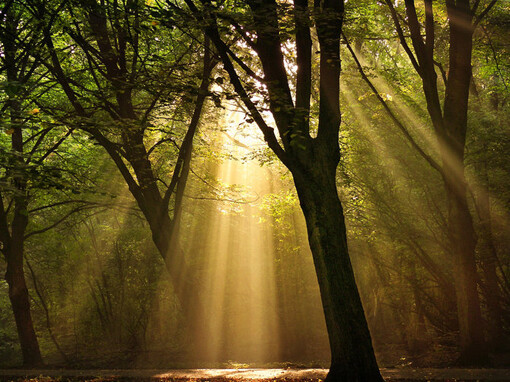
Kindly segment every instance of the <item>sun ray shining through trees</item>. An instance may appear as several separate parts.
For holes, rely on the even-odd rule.
[[[378,367],[510,367],[510,124],[509,4],[501,0],[363,0],[359,1],[327,0],[0,0],[0,290],[0,368],[41,366],[71,368],[330,368],[311,375],[329,381],[381,381],[389,371]]]
[[[215,208],[210,217],[212,231],[206,242],[207,249],[204,254],[209,274],[202,294],[208,303],[206,307],[210,328],[204,340],[206,344],[211,341],[211,352],[215,361],[234,359],[245,362],[249,361],[264,362],[279,358],[279,342],[276,315],[277,311],[275,290],[274,251],[271,238],[272,232],[267,225],[263,224],[260,203],[269,191],[270,173],[255,163],[243,163],[235,157],[241,155],[245,148],[238,148],[224,136],[222,144],[224,150],[234,157],[219,164],[216,175],[217,179],[227,187],[234,187],[240,185],[247,188],[248,197],[258,201],[242,204],[232,203]],[[233,133],[228,127],[226,133]]]

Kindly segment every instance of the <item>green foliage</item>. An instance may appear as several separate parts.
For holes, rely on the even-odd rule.
[[[136,182],[141,182],[125,148],[144,150],[161,192],[170,184],[180,148],[193,112],[202,74],[203,36],[198,21],[178,8],[150,1],[64,2],[56,13],[57,2],[15,2],[21,15],[18,42],[31,40],[26,64],[39,63],[28,80],[9,80],[3,65],[0,72],[0,194],[10,220],[14,198],[21,194],[28,199],[25,265],[37,333],[47,364],[98,367],[163,366],[186,359],[190,339],[176,294],[151,238],[149,228],[111,157],[91,131],[97,130],[111,145]],[[389,346],[402,347],[408,353],[419,354],[424,344],[449,345],[458,329],[446,227],[448,211],[440,174],[430,167],[408,142],[363,80],[343,43],[341,95],[342,103],[341,158],[337,181],[346,216],[351,257],[377,350],[384,354]],[[250,150],[225,150],[222,141],[230,131],[225,117],[238,101],[226,75],[219,68],[211,74],[213,82],[197,135],[179,231],[183,253],[192,283],[201,284],[210,271],[205,248],[217,212],[230,217],[229,229],[238,229],[236,222],[258,202],[262,213],[259,223],[271,228],[269,239],[274,250],[275,283],[280,304],[276,313],[286,348],[282,358],[303,361],[328,358],[328,345],[317,282],[297,196],[292,183],[262,139],[252,137],[252,117],[242,117],[229,140],[238,146],[254,143]],[[479,211],[480,190],[488,193],[504,314],[510,310],[509,258],[510,163],[509,104],[510,66],[508,55],[509,11],[505,2],[499,2],[475,32],[472,87],[465,163],[470,187],[470,207],[478,232],[482,224]],[[421,81],[403,53],[387,7],[377,1],[346,2],[345,33],[357,53],[366,74],[421,148],[437,160],[439,151],[431,132]],[[241,42],[231,21],[238,20],[249,37],[255,30],[245,1],[211,1],[210,11],[218,17],[219,29],[239,58],[259,76],[263,73],[255,55],[246,42]],[[229,161],[241,163],[256,161],[273,174],[274,189],[260,199],[248,186],[226,183],[217,177],[218,167]],[[14,366],[20,363],[18,340],[5,282],[0,280],[0,367]],[[293,93],[296,76],[295,32],[290,2],[279,2],[282,48]],[[95,7],[105,14],[108,41],[126,71],[121,79],[109,74],[108,62],[90,26],[90,11]],[[40,26],[45,24],[70,87],[86,113],[78,114],[55,73],[50,49],[42,43]],[[437,3],[435,60],[447,71],[447,19],[443,4]],[[318,127],[319,103],[317,37],[313,36],[311,131],[313,137]],[[268,110],[268,89],[245,73],[240,78],[263,112]],[[122,116],[119,99],[129,92],[135,116]],[[13,133],[22,128],[23,153],[12,150]],[[20,106],[13,118],[6,105],[15,100]],[[131,147],[125,144],[130,133],[139,140]],[[230,240],[241,249],[242,237],[235,235]],[[420,3],[417,17],[424,22],[424,10]],[[397,11],[404,15],[403,2],[397,2]],[[5,261],[0,259],[0,273],[5,274]],[[19,178],[27,182],[24,188],[17,187]],[[439,88],[444,88],[438,64]],[[477,252],[479,262],[484,252],[480,245]],[[507,314],[503,329],[510,330]]]

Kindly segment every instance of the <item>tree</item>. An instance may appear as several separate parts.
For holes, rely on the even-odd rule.
[[[84,2],[70,2],[62,8],[48,7],[46,3],[33,0],[34,14],[47,23],[43,31],[48,58],[44,63],[67,98],[73,111],[73,119],[63,116],[68,123],[74,123],[104,148],[117,167],[149,225],[154,243],[163,259],[170,274],[185,317],[189,318],[188,323],[195,322],[190,318],[196,315],[202,317],[198,297],[193,286],[193,278],[182,279],[185,260],[177,240],[183,199],[191,162],[194,136],[198,129],[203,108],[209,92],[210,76],[216,64],[207,47],[201,57],[193,51],[201,37],[181,32],[174,23],[163,26],[151,18],[150,9],[144,2],[130,1],[125,3],[88,1]],[[178,148],[172,166],[157,166],[157,150],[169,149]],[[57,36],[57,30],[61,30],[76,51],[67,58],[59,47],[62,42]],[[167,124],[161,122],[157,113],[162,110],[176,118]],[[59,12],[65,13],[69,18],[60,17]],[[55,18],[59,23],[48,23]]]
[[[382,381],[376,362],[368,329],[349,257],[343,212],[336,185],[336,171],[340,156],[339,140],[340,112],[339,108],[340,40],[344,10],[342,1],[316,2],[312,9],[306,0],[296,0],[293,5],[281,6],[274,0],[254,0],[246,2],[247,7],[242,9],[248,16],[245,25],[240,25],[235,18],[225,14],[229,3],[214,4],[209,1],[202,1],[203,8],[199,9],[192,0],[186,0],[189,9],[205,27],[207,33],[216,48],[233,87],[263,134],[268,145],[291,172],[307,225],[309,242],[314,260],[329,337],[332,359],[327,381]],[[232,51],[220,34],[219,22],[226,20],[222,26],[230,33],[235,30],[246,45],[250,47],[259,58],[264,78],[257,76],[256,69],[250,68]],[[320,52],[319,94],[320,98],[316,137],[312,136],[312,123],[311,98],[313,90],[312,67],[314,56],[312,52],[312,15],[313,14]],[[248,89],[255,86],[245,83],[238,72],[239,68],[268,88],[263,94],[267,98],[281,141],[277,139],[274,129],[268,125],[261,112],[262,106],[253,100]],[[294,95],[289,80],[289,75],[285,66],[284,43],[290,41],[283,30],[283,25],[290,28],[295,36],[297,70]],[[179,10],[176,4],[166,2],[170,9]]]
[[[27,134],[23,131],[28,128],[28,118],[23,115],[23,100],[30,92],[30,82],[33,74],[40,62],[31,59],[31,54],[23,43],[25,39],[33,44],[37,44],[41,30],[28,31],[25,24],[23,8],[11,2],[1,9],[0,18],[6,22],[0,28],[0,41],[2,45],[2,64],[4,72],[6,96],[2,110],[8,113],[6,134],[10,135],[11,148],[2,155],[3,167],[0,192],[0,231],[1,249],[7,265],[5,278],[9,286],[9,294],[23,356],[23,365],[27,367],[42,365],[42,359],[31,315],[29,297],[24,271],[24,245],[26,230],[29,221],[28,210],[29,195],[28,186],[30,166],[33,158],[31,154],[38,148],[36,143],[31,152],[26,152],[25,141]],[[48,132],[42,134],[36,142],[40,142]],[[34,108],[33,115],[38,110]]]
[[[461,355],[459,362],[463,364],[474,364],[487,361],[480,302],[477,287],[477,272],[475,256],[476,235],[467,197],[467,185],[465,174],[464,156],[466,140],[469,91],[472,75],[471,62],[473,33],[480,22],[497,1],[492,1],[476,16],[480,1],[475,1],[472,7],[469,0],[446,1],[449,32],[448,74],[436,59],[435,54],[436,39],[433,1],[429,0],[424,1],[424,27],[423,29],[413,0],[405,0],[406,23],[414,52],[411,49],[405,36],[400,16],[391,1],[385,0],[388,7],[402,46],[421,79],[429,116],[439,145],[441,165],[434,162],[443,179],[448,207],[448,218],[447,227],[453,261],[460,337]],[[438,85],[436,67],[441,72],[444,84],[444,98]],[[421,36],[424,29],[425,39]]]

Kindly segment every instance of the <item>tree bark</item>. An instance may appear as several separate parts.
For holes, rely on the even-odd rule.
[[[499,279],[497,272],[498,255],[494,241],[492,229],[492,222],[489,191],[489,182],[487,168],[487,159],[483,158],[481,163],[477,169],[483,184],[476,194],[475,200],[479,218],[479,235],[478,246],[480,255],[481,265],[484,277],[484,282],[482,286],[482,290],[487,308],[488,314],[488,345],[495,350],[501,350],[505,342],[505,335],[503,329],[503,312],[501,304],[501,291],[498,283]]]
[[[28,368],[40,366],[43,364],[38,342],[33,325],[30,309],[29,296],[24,274],[23,263],[23,243],[18,241],[13,240],[9,246],[4,249],[7,261],[7,270],[5,275],[5,279],[8,284],[9,290],[9,297],[12,307],[23,358],[23,366]]]
[[[9,288],[9,297],[12,307],[23,357],[23,366],[28,368],[42,365],[43,363],[36,334],[34,328],[30,308],[29,296],[23,267],[25,234],[29,220],[28,211],[29,194],[27,190],[28,175],[26,169],[28,161],[24,155],[24,139],[22,130],[26,127],[22,117],[22,103],[26,95],[23,88],[31,79],[33,71],[39,65],[37,60],[30,65],[22,59],[24,54],[29,57],[24,44],[30,46],[36,40],[25,40],[21,36],[24,31],[20,23],[23,17],[15,5],[9,4],[3,10],[4,23],[0,29],[0,41],[3,46],[3,61],[6,79],[13,90],[7,91],[6,110],[10,115],[11,141],[11,165],[6,168],[6,175],[3,181],[7,180],[8,184],[4,192],[9,195],[14,210],[11,214],[4,206],[4,198],[0,189],[0,233],[1,249],[7,264],[5,278]],[[33,35],[39,35],[34,30]],[[21,44],[17,39],[23,39]]]
[[[9,287],[9,298],[12,306],[22,353],[24,367],[35,367],[43,364],[37,338],[33,326],[33,322],[31,317],[28,290],[26,284],[22,265],[19,265],[18,261],[12,261],[8,263],[7,270],[5,277]]]
[[[448,225],[455,267],[454,272],[456,287],[461,353],[459,363],[465,365],[483,364],[487,362],[487,352],[484,339],[483,324],[477,287],[477,271],[475,253],[477,239],[467,199],[467,185],[465,177],[464,154],[467,129],[467,119],[469,90],[472,74],[471,65],[473,25],[469,1],[463,0],[447,7],[450,25],[449,73],[444,104],[443,125],[446,130],[445,136],[439,138],[442,148],[443,174],[448,204]]]
[[[457,307],[457,314],[459,326],[459,335],[461,355],[458,361],[459,365],[468,365],[483,364],[487,361],[487,357],[483,329],[483,323],[477,286],[478,279],[475,256],[476,240],[472,217],[467,203],[466,186],[465,180],[453,179],[445,174],[445,184],[449,211],[448,232],[452,249]]]
[[[343,211],[337,192],[334,173],[324,174],[323,170],[325,166],[318,164],[312,177],[293,170],[295,185],[306,221],[310,246],[313,257],[321,294],[321,298],[325,315],[331,350],[331,366],[326,381],[382,381],[374,354],[371,339],[349,257]]]
[[[12,139],[12,149],[15,156],[16,167],[12,171],[12,176],[14,189],[13,193],[14,209],[10,232],[8,227],[7,216],[0,196],[1,237],[3,244],[3,251],[7,265],[5,279],[9,287],[9,297],[12,307],[23,357],[23,367],[30,367],[39,366],[43,364],[38,342],[33,325],[30,309],[29,296],[25,278],[23,263],[24,257],[24,237],[28,221],[26,179],[24,171],[25,164],[23,160],[23,140],[20,122],[20,103],[12,98],[9,103],[11,115],[11,121],[13,128]]]

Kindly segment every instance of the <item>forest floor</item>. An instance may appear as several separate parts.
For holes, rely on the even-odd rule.
[[[130,382],[146,382],[151,381],[160,382],[222,382],[239,381],[262,382],[276,381],[295,382],[317,382],[323,380],[327,373],[327,369],[206,369],[160,370],[141,369],[135,370],[118,369],[106,370],[84,370],[48,369],[34,370],[12,369],[0,369],[0,381],[27,382],[77,382],[81,381],[94,382],[111,382],[115,381]],[[385,381],[398,382],[405,381],[409,382],[416,381],[455,382],[468,381],[510,381],[510,369],[471,369],[449,368],[440,369],[422,368],[383,368],[381,371]]]

